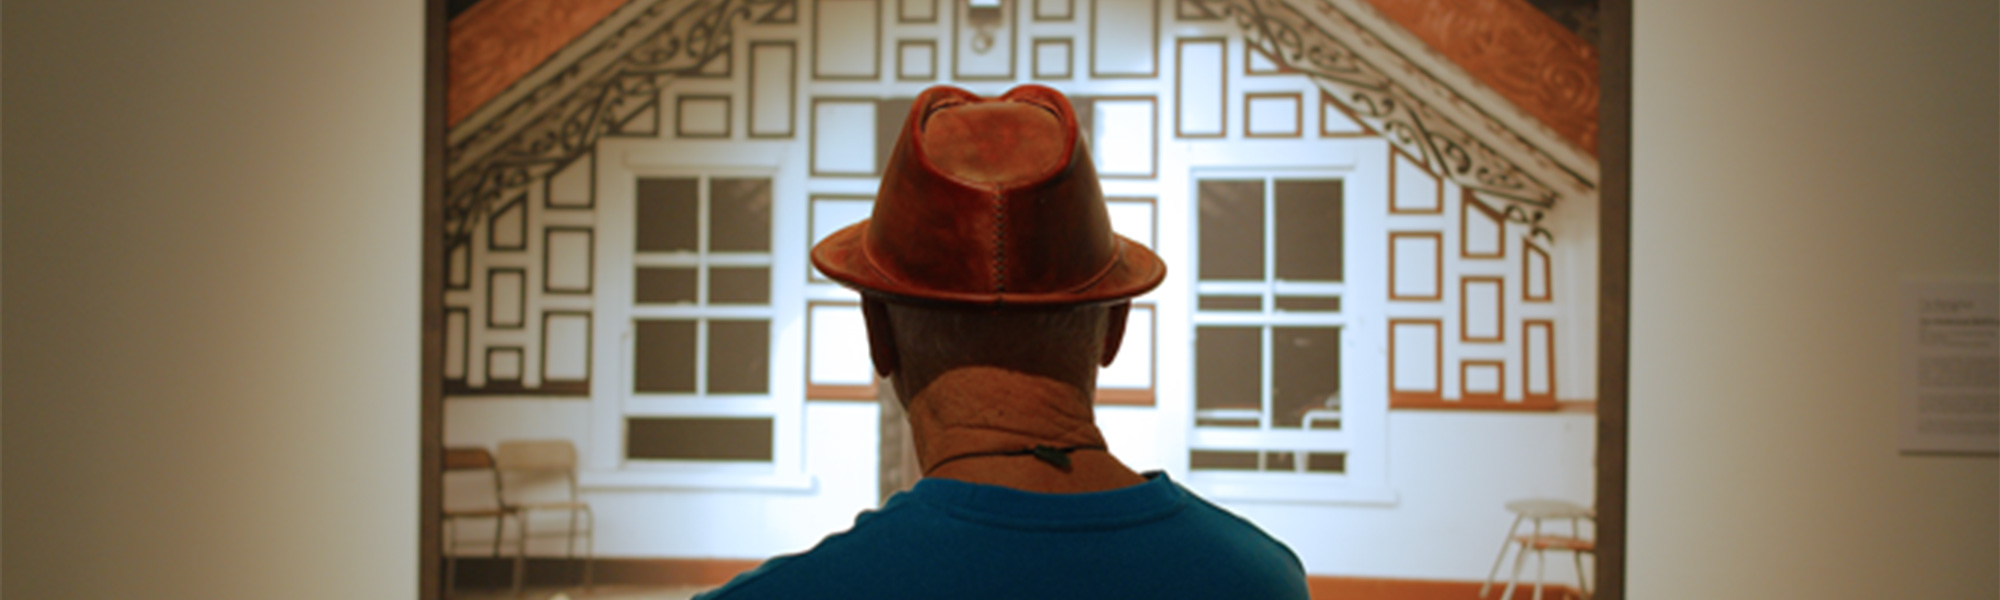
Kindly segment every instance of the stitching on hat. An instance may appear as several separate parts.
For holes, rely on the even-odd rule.
[[[993,274],[993,284],[995,293],[1006,293],[1006,265],[1005,258],[1007,227],[1007,217],[1005,209],[1005,195],[997,192],[993,194],[995,214],[994,227],[994,247],[992,264]]]

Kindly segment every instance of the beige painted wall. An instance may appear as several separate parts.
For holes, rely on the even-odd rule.
[[[412,597],[416,584],[422,2],[227,2],[148,3],[62,0],[5,4],[4,289],[5,446],[4,595],[10,598],[354,599]]]
[[[1993,458],[1899,457],[1895,444],[1898,285],[1907,278],[2000,276],[2000,188],[1996,188],[2000,13],[1992,0],[1965,2],[1646,0],[1636,6],[1630,506],[1630,596],[1634,598],[2000,598],[2000,466]]]
[[[4,173],[4,361],[6,509],[2,593],[19,597],[386,598],[414,596],[419,13],[409,3],[272,3],[132,8],[76,0],[6,5]],[[1857,0],[1769,3],[1645,1],[1637,9],[1631,597],[1994,598],[2000,566],[2000,466],[1992,459],[1900,458],[1893,449],[1893,287],[1906,276],[1994,276],[2000,269],[1996,206],[1996,11],[1993,2],[1902,6]]]

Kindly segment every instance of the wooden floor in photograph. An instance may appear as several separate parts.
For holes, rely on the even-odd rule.
[[[527,585],[519,600],[687,600],[697,593],[720,585],[736,574],[755,567],[761,561],[743,560],[658,560],[610,559],[597,561],[593,571],[595,584],[587,592],[582,586],[580,564],[554,559],[529,559],[526,571]],[[1497,600],[1505,593],[1506,581],[1495,584],[1483,597],[1480,593],[1481,582],[1322,576],[1308,576],[1308,584],[1312,597],[1319,600]],[[447,600],[514,600],[510,587],[512,559],[471,558],[458,560],[457,584]],[[1579,600],[1583,598],[1572,585],[1544,585],[1542,600]],[[1514,591],[1513,600],[1534,599],[1533,581],[1525,581]]]

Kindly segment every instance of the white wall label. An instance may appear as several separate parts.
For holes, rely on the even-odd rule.
[[[1899,450],[1907,452],[2000,453],[2000,285],[1989,283],[1909,283],[1904,286],[1902,386]]]

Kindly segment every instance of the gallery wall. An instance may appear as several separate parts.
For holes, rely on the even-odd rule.
[[[11,598],[353,599],[414,597],[417,584],[417,502],[422,2],[7,2],[4,14],[4,145],[5,431],[4,596]]]
[[[1995,598],[2000,587],[2000,467],[1993,457],[1899,456],[1896,447],[1898,300],[1905,280],[2000,277],[2000,189],[1996,188],[2000,11],[1994,2],[1879,3],[1860,0],[1760,3],[1681,1],[1636,3],[1635,34],[1629,588],[1632,598]]]
[[[0,593],[19,597],[386,598],[415,597],[419,10],[408,3],[222,3],[166,7],[74,0],[7,4],[0,33],[10,114],[4,128],[4,322],[6,498]],[[2000,269],[1996,208],[1996,4],[1901,6],[1852,0],[1758,4],[1687,0],[1639,3],[1636,30],[1630,597],[1857,597],[1994,598],[1999,470],[1992,458],[1901,457],[1893,450],[1895,286],[1906,278],[1994,276]]]

